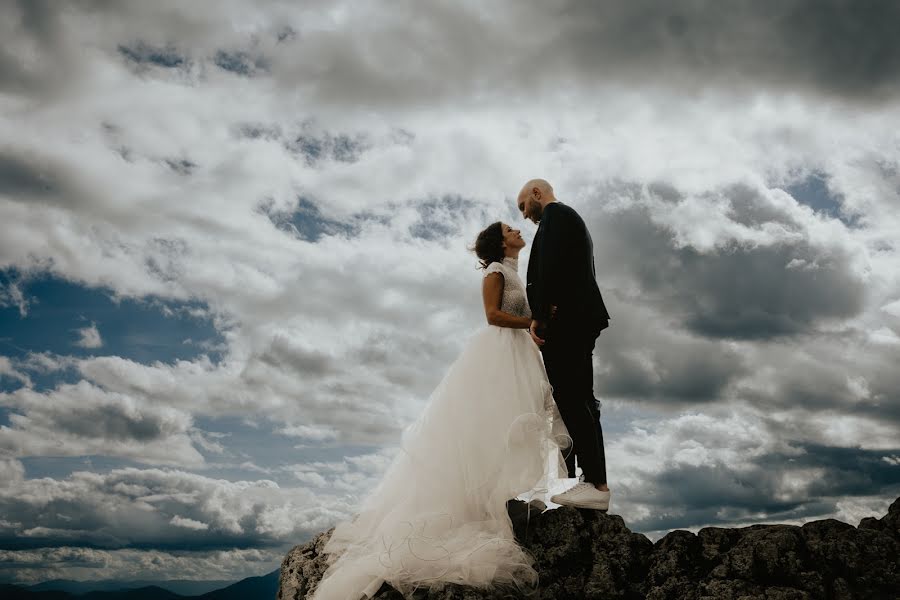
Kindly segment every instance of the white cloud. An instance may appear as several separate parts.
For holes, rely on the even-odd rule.
[[[0,382],[4,378],[10,379],[18,382],[22,385],[29,387],[32,385],[31,380],[27,373],[17,370],[13,365],[12,361],[7,356],[0,356]]]
[[[94,322],[90,326],[82,328],[76,330],[80,337],[77,341],[73,342],[76,346],[92,349],[102,347],[103,343],[98,329],[97,328]]]
[[[0,288],[0,307],[11,306],[16,306],[21,317],[27,316],[28,312],[28,302],[23,292],[19,283],[14,281],[9,283],[5,286]]]
[[[170,519],[170,524],[181,527],[193,530],[206,530],[209,528],[208,524],[188,518],[184,518],[176,515]]]
[[[880,311],[881,310],[893,316],[900,317],[900,299],[888,303],[880,307]]]
[[[18,460],[9,458],[0,459],[0,480],[11,483],[21,482],[24,478],[25,470],[23,464]]]
[[[50,352],[28,352],[24,358],[15,361],[21,370],[30,371],[41,374],[47,374],[56,372],[75,367],[77,364],[78,359],[74,357],[54,354]]]
[[[323,428],[314,426],[302,425],[296,425],[275,430],[275,433],[288,436],[304,438],[313,441],[319,441],[332,440],[337,437],[336,431],[330,428]]]

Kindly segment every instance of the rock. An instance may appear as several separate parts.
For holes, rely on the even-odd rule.
[[[569,507],[546,510],[540,505],[514,501],[507,503],[517,540],[535,557],[541,585],[530,598],[537,600],[597,599],[696,600],[806,600],[893,599],[900,598],[900,499],[896,500],[882,519],[866,518],[856,527],[830,518],[799,525],[756,525],[739,528],[706,527],[695,534],[677,529],[652,544],[644,535],[631,532],[620,516]],[[303,600],[314,588],[328,564],[321,550],[333,529],[290,551],[282,563],[278,600]],[[497,600],[510,597],[508,590],[479,590],[450,584],[439,592],[418,595],[421,600]],[[380,600],[403,600],[402,595],[385,583],[376,597]]]
[[[314,589],[316,584],[321,578],[328,565],[325,554],[321,551],[335,528],[331,529],[321,533],[305,544],[296,546],[290,551],[282,562],[277,595],[277,600],[303,600]]]
[[[888,514],[884,517],[880,519],[869,517],[862,519],[859,525],[859,529],[871,529],[885,533],[896,540],[900,541],[900,497],[891,504],[888,510]]]

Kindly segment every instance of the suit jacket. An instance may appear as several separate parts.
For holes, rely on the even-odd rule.
[[[594,338],[609,325],[610,316],[606,308],[596,281],[592,239],[583,220],[574,209],[557,201],[548,204],[544,209],[531,249],[527,277],[526,291],[533,318],[548,323],[550,331],[589,335]],[[557,306],[556,314],[551,318],[551,305]]]

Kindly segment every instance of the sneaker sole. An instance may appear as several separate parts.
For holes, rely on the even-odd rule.
[[[551,497],[551,501],[557,504],[565,506],[569,506],[577,508],[581,508],[597,510],[605,512],[608,511],[609,504],[607,503],[599,504],[601,503],[577,502],[565,499],[560,502]]]

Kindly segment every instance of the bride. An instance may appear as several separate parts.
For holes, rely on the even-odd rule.
[[[517,272],[519,251],[526,245],[519,231],[497,221],[478,234],[474,249],[485,272],[482,289],[487,326],[473,336],[432,393],[422,415],[402,432],[400,450],[375,489],[366,497],[354,519],[339,523],[324,547],[329,565],[312,596],[313,600],[355,600],[373,597],[385,581],[407,597],[416,589],[427,588],[435,592],[449,582],[477,587],[506,586],[523,593],[538,584],[533,558],[515,541],[506,501],[517,497],[526,500],[548,495],[551,478],[567,472],[561,450],[572,442],[555,405],[540,352],[527,330],[532,320],[524,286]]]

